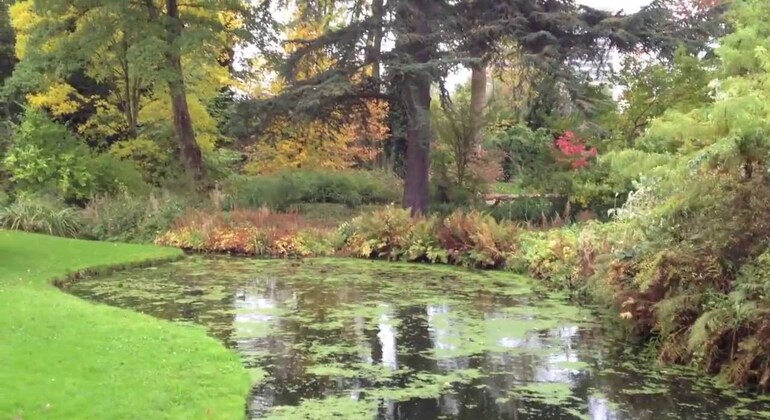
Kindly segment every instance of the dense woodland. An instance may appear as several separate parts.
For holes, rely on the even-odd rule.
[[[522,272],[607,308],[611,318],[652,350],[660,362],[692,364],[740,385],[770,388],[770,224],[770,182],[766,160],[770,159],[770,3],[763,0],[657,0],[633,13],[599,11],[570,0],[299,0],[253,2],[238,0],[0,0],[0,227],[109,241],[152,242],[205,252],[282,256],[340,255],[455,264]]]

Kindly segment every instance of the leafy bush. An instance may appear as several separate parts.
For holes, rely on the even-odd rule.
[[[354,255],[366,258],[383,258],[393,260],[398,260],[402,258],[409,246],[409,240],[414,224],[410,211],[405,209],[390,206],[382,210],[358,217],[351,222],[350,229],[354,232],[348,241],[348,245]]]
[[[432,123],[438,136],[431,150],[431,172],[432,202],[436,204],[450,203],[455,204],[469,204],[477,200],[501,175],[502,169],[497,155],[484,148],[481,139],[484,133],[483,127],[486,116],[473,111],[470,100],[470,90],[463,88],[454,93],[452,101],[432,110]]]
[[[447,251],[449,260],[456,264],[485,268],[500,268],[504,265],[508,256],[516,250],[518,229],[511,223],[498,223],[493,217],[477,212],[466,213],[458,211],[445,218],[437,231],[438,241],[441,248]]]
[[[347,228],[351,230],[346,246],[350,253],[367,258],[383,258],[393,260],[420,261],[449,263],[484,268],[503,267],[508,254],[515,250],[516,238],[516,228],[511,224],[499,224],[492,218],[476,212],[465,213],[458,211],[442,219],[436,217],[419,219],[412,218],[408,210],[391,207],[356,218]]]
[[[241,255],[261,255],[282,257],[316,255],[329,255],[334,251],[330,249],[334,239],[330,236],[325,238],[326,231],[314,227],[297,214],[275,213],[266,208],[258,210],[241,210],[228,212],[216,211],[212,212],[196,210],[188,212],[174,222],[172,228],[158,237],[155,242],[160,245],[173,246],[194,251],[230,253]]]
[[[11,176],[12,185],[19,190],[34,193],[53,193],[67,200],[81,201],[95,194],[106,193],[114,193],[122,189],[135,191],[144,187],[141,175],[134,165],[128,162],[123,162],[109,155],[100,155],[92,151],[86,144],[71,133],[65,126],[53,122],[41,111],[30,110],[14,134],[12,143],[3,161],[4,168]]]
[[[242,163],[244,156],[240,152],[230,149],[220,148],[213,151],[209,152],[203,154],[203,161],[209,178],[216,181],[225,180],[233,176],[237,173],[238,167]]]
[[[122,161],[129,161],[135,164],[142,172],[144,178],[148,183],[157,184],[163,179],[168,176],[171,156],[169,152],[162,147],[158,142],[146,137],[140,137],[138,138],[125,140],[114,143],[109,150],[109,154]]]
[[[547,173],[555,162],[554,156],[552,152],[553,138],[550,132],[544,129],[532,130],[528,127],[523,125],[510,125],[498,131],[488,142],[488,147],[498,150],[502,156],[503,180],[508,181],[526,176],[534,178],[544,179]]]
[[[228,208],[253,208],[268,207],[274,210],[285,211],[295,204],[306,203],[335,203],[353,207],[365,204],[384,204],[398,201],[401,194],[399,183],[392,175],[380,172],[351,171],[343,172],[292,171],[273,175],[251,176],[240,176],[229,179],[222,186],[223,191],[229,198]]]
[[[591,210],[604,218],[608,218],[610,210],[621,207],[625,202],[629,194],[637,188],[637,182],[643,177],[667,176],[669,165],[676,159],[672,155],[657,153],[651,153],[630,149],[617,152],[610,152],[605,155],[600,156],[596,163],[586,170],[579,173],[573,178],[571,189],[571,197],[578,207]]]
[[[54,201],[37,198],[19,197],[12,203],[0,208],[0,227],[5,229],[26,231],[66,237],[75,237],[79,235],[81,228],[81,221],[76,210],[63,204]]]

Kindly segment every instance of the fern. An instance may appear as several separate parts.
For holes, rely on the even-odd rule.
[[[727,330],[733,328],[735,324],[728,309],[716,309],[702,314],[690,328],[687,346],[688,350],[692,352],[696,352],[705,348],[713,340],[717,338]]]

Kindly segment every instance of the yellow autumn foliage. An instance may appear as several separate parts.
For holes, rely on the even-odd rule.
[[[317,120],[305,122],[290,122],[285,119],[277,119],[267,128],[265,137],[258,139],[256,144],[249,149],[249,160],[244,168],[245,172],[252,174],[261,174],[296,168],[340,170],[374,162],[381,151],[383,141],[387,138],[389,130],[386,121],[388,113],[387,103],[383,101],[371,100],[365,104],[365,108],[352,115],[335,114],[324,120]],[[304,19],[305,13],[304,6],[300,4],[295,12],[295,18],[287,39],[311,39],[323,33],[334,19],[334,12],[317,21]],[[322,52],[318,52],[305,57],[297,66],[295,75],[298,80],[309,78],[332,67],[333,63],[330,57]],[[286,89],[286,82],[279,77],[273,79],[262,96],[274,95]],[[296,45],[290,42],[284,47],[289,54],[296,49]]]
[[[372,101],[367,104],[368,119],[363,114],[360,119],[336,129],[327,121],[315,121],[298,126],[287,124],[284,120],[273,124],[271,137],[278,138],[274,141],[259,142],[249,149],[250,158],[244,169],[249,174],[260,174],[273,172],[294,168],[339,170],[374,162],[382,148],[382,142],[387,138],[388,128],[384,122],[388,112],[387,106],[384,102]]]
[[[196,135],[196,139],[202,151],[207,152],[213,151],[220,136],[216,121],[211,115],[202,101],[197,95],[190,93],[187,96],[188,106]],[[159,95],[158,97],[144,104],[139,114],[139,119],[144,126],[151,127],[168,127],[167,134],[171,135],[170,125],[172,120],[172,115],[169,95]]]
[[[61,75],[46,74],[36,91],[27,96],[29,105],[34,108],[47,110],[56,117],[67,117],[87,109],[89,118],[77,126],[78,133],[92,141],[128,134],[130,125],[126,102],[137,91],[141,92],[137,99],[138,117],[134,123],[138,129],[135,134],[147,141],[151,138],[165,154],[174,145],[171,141],[172,125],[171,105],[164,77],[153,71],[147,63],[152,63],[162,51],[141,36],[141,29],[118,27],[108,38],[99,40],[84,61],[82,69],[87,76],[99,82],[114,87],[108,94],[100,96],[84,96]],[[183,66],[190,112],[199,145],[204,152],[213,151],[221,135],[214,118],[205,105],[216,97],[223,86],[234,86],[235,82],[226,68],[216,60],[228,53],[225,47],[220,51],[203,51],[213,45],[198,46],[192,43],[184,47]],[[120,23],[121,16],[103,8],[95,8],[93,13],[76,13],[72,11],[57,15],[39,13],[34,0],[19,0],[8,10],[16,36],[16,55],[23,60],[27,52],[36,26],[40,24],[62,25],[70,21],[74,24],[74,32],[64,35],[58,34],[42,41],[36,39],[34,48],[57,49],[58,44],[75,35],[84,36],[96,20],[109,19]],[[186,14],[195,15],[216,13],[218,20],[230,30],[244,25],[234,13],[183,6]],[[223,45],[234,45],[233,35],[225,32],[216,35]]]
[[[54,116],[63,116],[75,113],[87,102],[85,98],[78,93],[73,87],[65,83],[53,83],[45,91],[28,95],[27,100],[32,107],[40,109],[45,108],[49,109]]]
[[[29,40],[29,34],[32,28],[41,21],[42,17],[38,15],[34,12],[34,5],[33,1],[17,1],[10,6],[9,10],[9,14],[15,33],[15,53],[18,58],[23,58],[25,57]]]

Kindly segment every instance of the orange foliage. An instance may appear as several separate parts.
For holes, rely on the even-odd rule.
[[[300,122],[277,118],[267,129],[265,137],[260,139],[249,151],[250,160],[245,169],[248,173],[255,174],[269,173],[287,169],[321,169],[340,170],[373,163],[382,149],[382,144],[387,137],[389,131],[387,123],[388,107],[386,101],[371,99],[358,110],[348,110],[347,114],[338,112],[323,120]],[[316,15],[303,3],[297,4],[287,36],[289,41],[284,44],[286,53],[293,53],[301,44],[292,41],[313,39],[324,34],[345,11],[332,2],[316,5],[323,8],[323,18],[312,19]],[[294,68],[294,77],[298,80],[307,79],[329,69],[335,64],[332,57],[321,51],[305,55]],[[267,96],[278,94],[286,88],[286,81],[278,76],[270,84]]]
[[[341,170],[373,163],[381,151],[383,143],[389,132],[386,122],[388,107],[384,101],[371,100],[366,103],[366,109],[351,117],[339,115],[324,121],[314,121],[301,124],[288,122],[284,119],[277,119],[267,131],[267,137],[274,140],[259,142],[249,149],[250,160],[245,169],[248,173],[257,174],[269,173],[289,169],[316,169]]]
[[[203,252],[220,253],[228,253],[240,255],[265,255],[285,257],[292,256],[305,256],[309,254],[303,246],[301,231],[313,229],[314,225],[303,219],[300,215],[293,213],[274,213],[266,209],[254,211],[211,212],[191,211],[176,221],[171,229],[157,238],[156,244]]]

